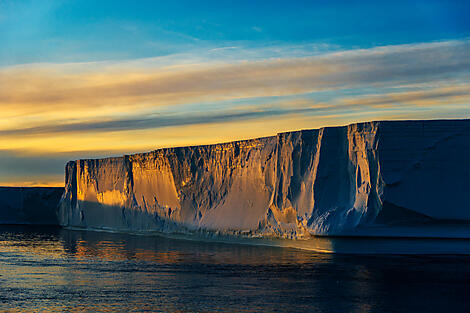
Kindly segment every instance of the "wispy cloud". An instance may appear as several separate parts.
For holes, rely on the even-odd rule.
[[[77,122],[73,123],[40,126],[25,128],[21,128],[6,130],[0,130],[0,136],[10,136],[14,135],[18,136],[31,135],[35,135],[40,136],[45,134],[58,133],[83,132],[115,131],[134,130],[191,125],[217,123],[277,116],[291,114],[310,113],[317,110],[322,110],[319,108],[284,108],[268,107],[268,108],[245,110],[217,112],[200,113],[173,115],[140,116],[132,118],[126,118],[107,120]]]
[[[119,63],[46,64],[26,65],[0,69],[0,106],[3,118],[0,122],[0,130],[3,135],[21,133],[26,129],[40,133],[50,130],[81,129],[76,125],[87,125],[94,129],[100,129],[97,125],[115,125],[114,120],[122,120],[121,125],[135,123],[135,127],[157,127],[161,125],[179,125],[185,121],[189,123],[204,122],[198,117],[148,117],[149,114],[161,114],[161,111],[184,110],[184,106],[191,103],[210,102],[215,104],[205,109],[210,111],[216,109],[218,102],[261,97],[282,97],[322,91],[367,88],[381,88],[399,85],[431,83],[466,82],[470,77],[470,41],[462,40],[421,44],[382,47],[370,49],[343,51],[302,58],[278,58],[261,61],[248,61],[240,59],[225,63],[217,59],[209,61],[202,56],[199,60],[206,61],[181,63],[170,58],[145,59]],[[217,121],[259,117],[269,115],[255,111],[240,113],[207,113]],[[142,114],[143,118],[126,121],[120,116]],[[95,123],[100,117],[104,119],[101,123]],[[273,115],[282,114],[271,109]]]
[[[323,116],[341,113],[345,115],[356,112],[372,111],[383,109],[392,109],[404,111],[415,108],[421,108],[461,104],[470,104],[470,84],[465,84],[461,86],[438,88],[431,88],[426,90],[389,93],[351,97],[343,97],[329,103],[314,103],[311,99],[281,100],[268,105],[246,105],[235,109],[217,110],[206,112],[187,112],[176,114],[171,112],[164,114],[135,115],[124,117],[110,117],[99,119],[74,122],[65,122],[48,125],[0,130],[0,136],[41,136],[53,134],[110,132],[149,129],[229,122],[265,118],[272,118],[296,114]]]
[[[358,87],[368,85],[380,86],[406,83],[427,82],[464,76],[468,80],[470,68],[470,41],[453,41],[436,43],[385,47],[363,50],[353,50],[303,58],[289,58],[250,62],[241,60],[228,64],[221,64],[217,62],[201,64],[185,64],[181,66],[153,67],[152,61],[144,62],[134,68],[129,68],[128,64],[115,65],[113,69],[107,68],[106,64],[97,64],[69,67],[66,63],[63,67],[57,66],[51,70],[48,65],[31,67],[26,66],[3,69],[0,73],[0,105],[4,108],[20,106],[25,109],[40,106],[60,110],[73,105],[80,107],[112,106],[164,105],[211,100],[222,100],[252,97],[297,94],[322,90]]]

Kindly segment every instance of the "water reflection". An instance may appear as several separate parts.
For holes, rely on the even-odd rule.
[[[249,265],[262,264],[295,263],[299,264],[311,261],[313,255],[305,251],[293,251],[289,249],[280,249],[276,247],[241,244],[228,244],[221,242],[202,242],[191,240],[182,240],[158,236],[147,236],[129,235],[101,232],[75,231],[62,230],[61,235],[64,242],[64,249],[78,258],[87,257],[96,257],[111,260],[137,260],[164,264],[191,263],[195,262],[209,264],[244,264]],[[325,254],[317,254],[314,258],[330,258]]]
[[[470,281],[470,256],[344,255],[328,254],[296,249],[181,240],[159,237],[63,230],[54,228],[0,227],[0,311],[35,311],[60,312],[99,311],[103,312],[120,311],[134,312],[153,311],[185,312],[190,311],[225,311],[356,312],[382,312],[386,311],[415,312],[468,311],[470,307],[467,292]],[[329,241],[330,247],[351,246],[352,242]],[[323,245],[321,240],[315,244]]]

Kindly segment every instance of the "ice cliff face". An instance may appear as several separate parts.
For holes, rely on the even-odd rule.
[[[62,226],[123,230],[174,232],[204,230],[255,236],[273,236],[297,238],[313,234],[341,234],[351,230],[381,225],[449,220],[470,221],[470,120],[449,120],[445,121],[408,121],[359,123],[346,126],[283,133],[271,137],[213,145],[162,149],[151,152],[115,158],[72,161],[66,165],[66,188],[61,201],[59,219]]]
[[[53,187],[0,187],[0,224],[26,224],[49,225],[60,225],[57,216],[57,207],[65,188]]]

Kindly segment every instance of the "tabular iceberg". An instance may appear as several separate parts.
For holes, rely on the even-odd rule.
[[[0,224],[24,224],[47,225],[60,225],[57,216],[57,207],[65,188],[59,187],[0,187]]]
[[[251,236],[269,236],[291,238],[300,238],[312,235],[339,235],[376,226],[447,221],[470,222],[470,120],[437,120],[433,121],[388,121],[359,123],[341,127],[331,127],[282,133],[272,137],[210,145],[160,149],[152,152],[112,158],[71,161],[66,166],[66,184],[59,208],[59,221],[62,226],[131,231],[188,232],[203,230]]]

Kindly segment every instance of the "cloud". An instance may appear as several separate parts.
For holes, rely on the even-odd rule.
[[[390,93],[386,93],[378,95],[370,95],[351,98],[341,99],[337,108],[344,107],[350,107],[348,108],[359,107],[364,109],[383,108],[389,108],[394,107],[398,108],[409,107],[431,107],[461,104],[470,104],[470,84],[463,84],[461,85],[440,88],[438,87],[422,90]]]
[[[141,116],[130,118],[115,119],[111,120],[90,121],[52,125],[47,125],[25,128],[20,128],[8,130],[0,130],[0,136],[16,136],[35,135],[40,136],[45,134],[58,133],[90,132],[109,131],[121,131],[130,130],[149,129],[189,125],[217,123],[260,118],[292,114],[309,113],[320,109],[310,108],[292,108],[294,109],[270,107],[272,108],[256,109],[242,111],[207,113],[184,114],[175,116],[171,115],[159,115],[147,117]]]
[[[0,136],[41,136],[53,134],[82,133],[92,133],[156,129],[160,128],[243,121],[255,119],[279,117],[296,114],[323,116],[343,113],[342,114],[346,115],[359,111],[371,111],[389,108],[402,109],[412,107],[431,107],[458,104],[470,104],[470,83],[462,86],[439,88],[431,88],[426,90],[389,93],[378,95],[371,95],[341,98],[329,103],[315,103],[310,99],[281,100],[269,105],[252,105],[242,106],[238,109],[218,110],[207,112],[187,112],[176,114],[172,113],[160,114],[127,116],[123,118],[115,118],[109,117],[105,119],[54,124],[4,130],[0,130]]]
[[[39,110],[40,106],[52,110],[64,110],[112,106],[121,107],[155,106],[181,104],[191,102],[224,100],[265,96],[275,96],[290,95],[331,89],[354,88],[368,85],[381,86],[403,83],[430,82],[463,75],[468,80],[470,68],[470,41],[452,41],[437,43],[383,47],[366,50],[354,50],[302,58],[289,58],[259,61],[240,61],[224,65],[218,62],[199,64],[187,64],[183,66],[153,67],[152,61],[142,62],[139,67],[131,68],[125,64],[117,65],[111,70],[102,64],[86,65],[80,70],[70,71],[67,65],[50,70],[47,66],[10,68],[0,70],[0,107],[9,108],[21,106],[25,110]]]
[[[52,155],[39,156],[35,155],[23,155],[20,151],[4,150],[0,150],[0,186],[29,185],[29,186],[38,185],[44,185],[47,183],[52,183],[52,185],[63,185],[63,165],[67,159],[62,156]],[[23,182],[29,182],[26,184]],[[22,184],[17,184],[19,182]]]
[[[34,64],[10,67],[0,69],[0,107],[2,114],[0,121],[0,133],[4,136],[26,134],[44,134],[55,132],[124,130],[218,122],[269,117],[296,113],[284,108],[258,108],[256,103],[260,97],[279,98],[329,91],[356,90],[367,88],[383,89],[399,85],[430,84],[443,85],[470,81],[470,40],[465,40],[380,47],[376,48],[334,52],[306,57],[289,57],[248,60],[243,59],[244,54],[236,47],[229,48],[234,57],[228,63],[218,57],[210,61],[213,52],[191,59],[184,59],[185,56],[136,60],[124,62],[102,62],[59,64]],[[220,112],[221,104],[241,100],[254,102],[248,111],[235,110],[226,105],[226,112]],[[205,103],[198,111],[191,108],[198,103]],[[245,55],[256,55],[252,50]],[[383,98],[384,105],[391,99]],[[310,109],[306,114],[315,111]],[[296,50],[291,47],[288,51]]]

